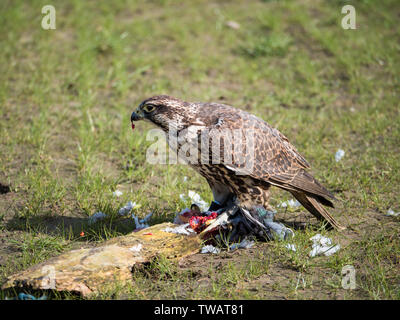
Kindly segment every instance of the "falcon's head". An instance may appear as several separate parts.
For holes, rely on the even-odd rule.
[[[143,120],[147,120],[166,131],[171,127],[177,130],[187,127],[191,122],[195,113],[195,105],[167,95],[157,95],[159,96],[154,96],[143,101],[136,110],[132,113],[131,118],[132,126],[134,128],[133,121]]]

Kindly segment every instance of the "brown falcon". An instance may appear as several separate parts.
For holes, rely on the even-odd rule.
[[[190,165],[198,172],[207,179],[216,202],[223,203],[230,197],[234,195],[238,204],[245,208],[249,208],[253,205],[260,205],[266,208],[270,208],[268,203],[270,195],[269,190],[272,185],[290,192],[307,210],[320,220],[326,220],[329,226],[339,229],[344,229],[329,213],[323,206],[333,207],[334,196],[313,177],[306,169],[310,168],[309,164],[284,135],[263,120],[242,110],[227,105],[216,103],[198,103],[186,102],[176,98],[165,95],[158,95],[143,101],[131,116],[132,126],[134,121],[145,119],[153,123],[165,132],[169,145],[174,147],[177,152],[183,147],[184,142],[196,147],[199,152],[209,150],[208,156],[198,155],[195,161],[189,161]],[[243,130],[243,135],[237,135],[239,140],[233,140],[234,133],[224,141],[227,132],[233,132]],[[174,144],[171,140],[171,130],[176,134],[177,138]],[[240,149],[235,147],[238,141],[244,144]],[[219,156],[219,161],[212,160],[215,155]],[[197,128],[193,132],[189,134],[190,128]],[[216,142],[218,146],[219,153],[215,151]],[[185,132],[187,139],[181,139]],[[207,146],[202,150],[201,145]]]

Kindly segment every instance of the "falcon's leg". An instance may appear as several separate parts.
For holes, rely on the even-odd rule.
[[[267,210],[269,211],[273,211],[273,209],[269,204],[270,195],[269,188],[256,187],[252,187],[247,189],[247,192],[238,193],[238,201],[240,206],[250,211],[252,207],[256,205],[259,205],[263,207]]]

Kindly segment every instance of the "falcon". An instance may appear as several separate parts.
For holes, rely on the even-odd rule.
[[[271,126],[263,120],[247,112],[225,104],[213,103],[188,102],[166,95],[157,95],[143,101],[131,115],[132,129],[135,121],[142,120],[150,121],[164,132],[169,146],[181,156],[187,156],[198,151],[197,157],[192,157],[188,164],[206,179],[212,191],[215,203],[226,204],[228,200],[233,198],[236,204],[249,210],[253,206],[262,206],[270,211],[270,186],[278,187],[289,192],[312,214],[318,219],[326,222],[329,228],[344,229],[329,213],[324,206],[334,208],[333,201],[335,197],[306,170],[311,167],[305,159],[281,132]]]

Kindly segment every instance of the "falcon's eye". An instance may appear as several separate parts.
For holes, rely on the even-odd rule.
[[[147,113],[152,113],[150,112],[154,111],[155,107],[154,105],[144,105],[142,109],[143,109],[143,111]]]

